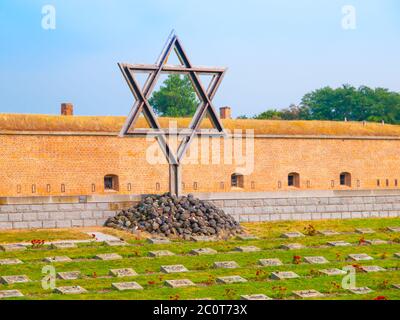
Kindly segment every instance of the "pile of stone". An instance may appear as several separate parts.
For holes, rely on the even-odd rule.
[[[106,226],[124,230],[135,231],[139,230],[147,232],[151,234],[163,236],[175,236],[188,239],[192,236],[232,236],[242,232],[240,225],[230,216],[225,214],[223,210],[219,209],[212,203],[195,198],[193,195],[178,197],[167,194],[161,195],[153,195],[145,197],[140,203],[126,210],[121,211],[115,216],[106,220]]]

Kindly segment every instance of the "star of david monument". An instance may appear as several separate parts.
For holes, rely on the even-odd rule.
[[[224,129],[219,117],[212,103],[214,97],[226,72],[226,68],[194,66],[189,59],[179,39],[173,31],[167,41],[158,59],[155,64],[137,64],[117,63],[135,99],[135,102],[120,132],[120,137],[131,137],[147,135],[151,135],[155,137],[169,165],[169,187],[171,195],[179,195],[181,187],[181,163],[186,152],[197,135],[204,134],[200,129],[200,124],[207,115],[214,129],[208,131],[206,135],[219,136],[224,136]],[[179,136],[183,138],[176,152],[169,145],[167,137],[172,134],[178,133],[161,127],[156,114],[148,101],[161,74],[181,74],[188,75],[200,101],[189,127],[178,132]],[[142,113],[149,126],[149,129],[139,129],[134,127]],[[182,65],[167,65],[168,59],[173,49]],[[138,73],[147,74],[147,79],[142,87],[140,86],[136,75]],[[200,79],[201,75],[207,75],[212,76],[209,84],[206,89]]]

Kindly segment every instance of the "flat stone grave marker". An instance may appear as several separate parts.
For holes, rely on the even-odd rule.
[[[215,237],[205,236],[192,236],[189,238],[193,241],[198,242],[207,242],[216,241],[216,238]]]
[[[190,251],[191,254],[198,255],[211,255],[219,253],[215,250],[210,248],[200,248],[198,249],[194,249]]]
[[[263,294],[253,294],[251,295],[243,295],[239,298],[242,300],[271,300],[273,299]]]
[[[350,243],[343,241],[331,241],[327,243],[329,246],[336,247],[351,246],[351,243]]]
[[[99,254],[95,256],[95,259],[107,261],[112,260],[118,260],[122,259],[122,256],[118,254],[114,253],[107,253],[105,254]]]
[[[297,231],[293,231],[295,232],[290,232],[284,233],[280,236],[283,238],[293,238],[304,237],[305,235]]]
[[[387,270],[379,266],[361,266],[361,270],[362,270],[367,273],[376,272],[382,272]]]
[[[258,247],[254,246],[238,246],[240,247],[236,247],[235,246],[234,251],[245,252],[254,252],[262,250]]]
[[[165,265],[160,267],[160,271],[166,273],[173,273],[188,272],[189,270],[187,268],[182,265]]]
[[[369,245],[379,245],[388,244],[388,241],[383,240],[379,239],[374,239],[372,240],[365,240],[365,243]]]
[[[148,238],[147,241],[148,243],[155,244],[166,244],[170,243],[170,240],[166,238]]]
[[[25,275],[14,275],[12,276],[4,276],[0,277],[0,283],[7,284],[23,283],[30,282],[30,279]]]
[[[237,239],[240,240],[246,241],[247,240],[255,240],[260,239],[257,236],[245,234],[239,234],[241,235],[237,235]]]
[[[58,243],[54,243],[50,246],[54,249],[61,249],[74,248],[78,247],[76,245],[76,243],[70,242],[62,242]]]
[[[396,289],[400,290],[400,284],[393,284],[392,287]]]
[[[355,232],[361,234],[371,234],[375,233],[375,231],[369,228],[359,228],[355,229]]]
[[[143,290],[143,287],[137,283],[135,282],[123,282],[119,283],[112,283],[112,287],[118,290],[118,291],[135,290]]]
[[[87,292],[88,291],[80,286],[65,286],[63,287],[59,287],[55,288],[54,292],[56,293],[68,295],[71,294],[82,294]]]
[[[271,279],[279,280],[290,279],[297,278],[301,277],[297,274],[291,271],[284,271],[282,272],[273,272],[270,277],[271,277]]]
[[[387,227],[387,230],[391,232],[398,233],[400,233],[400,227]]]
[[[111,269],[109,273],[111,276],[118,277],[130,277],[139,275],[132,269],[130,268],[124,268],[122,269]]]
[[[373,260],[373,258],[366,254],[349,254],[347,259],[349,260],[356,261],[364,261]]]
[[[214,262],[213,267],[215,268],[219,268],[230,269],[239,268],[239,265],[234,261],[224,261],[222,262]]]
[[[313,289],[309,290],[293,291],[293,293],[294,295],[300,298],[312,298],[323,297],[324,295],[318,291]]]
[[[394,256],[398,258],[400,258],[400,253],[395,253]]]
[[[11,265],[22,264],[23,262],[21,260],[17,259],[4,259],[0,260],[0,265]]]
[[[172,288],[178,288],[191,286],[195,286],[195,285],[191,280],[185,279],[180,279],[178,280],[167,280],[165,281],[165,285]]]
[[[121,241],[117,237],[107,234],[100,232],[84,232],[87,234],[94,237],[96,241]]]
[[[67,272],[58,272],[57,275],[58,278],[64,280],[75,280],[80,278],[81,274],[81,272],[79,271],[71,271]]]
[[[127,242],[119,240],[107,240],[103,242],[106,244],[106,245],[114,247],[119,246],[127,246],[128,244]]]
[[[314,264],[325,264],[330,262],[324,257],[322,256],[312,256],[310,257],[304,257],[304,259],[307,263]]]
[[[263,266],[279,266],[283,265],[282,261],[280,259],[276,258],[272,258],[270,259],[259,259],[259,264]]]
[[[151,257],[156,257],[171,256],[176,255],[170,251],[166,250],[160,250],[158,251],[151,251],[147,254]]]
[[[4,290],[0,291],[0,299],[8,298],[19,297],[23,297],[23,294],[18,290]]]
[[[332,230],[320,230],[322,231],[318,231],[317,233],[324,236],[331,236],[340,235],[340,233]]]
[[[44,258],[44,261],[47,262],[51,263],[56,262],[54,263],[61,262],[70,262],[73,260],[67,256],[56,256],[54,257],[48,257]]]
[[[0,245],[0,249],[3,251],[18,251],[25,250],[27,249],[25,245],[19,244],[2,244],[4,245]]]
[[[374,291],[367,287],[360,287],[356,288],[351,288],[348,290],[355,294],[367,294],[372,292]]]
[[[225,284],[242,283],[247,282],[247,280],[239,276],[236,275],[234,276],[218,277],[216,280],[217,283]]]
[[[323,269],[318,271],[321,273],[330,276],[344,275],[348,273],[347,272],[343,270],[336,268],[331,268],[327,269]]]
[[[305,246],[299,243],[290,243],[288,244],[284,244],[280,246],[281,249],[288,250],[297,250],[305,248],[303,247]]]

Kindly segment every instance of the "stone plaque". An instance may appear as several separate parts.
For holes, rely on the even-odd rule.
[[[379,266],[361,266],[360,269],[367,273],[376,272],[382,272],[387,270]]]
[[[247,280],[241,277],[236,275],[237,276],[230,276],[222,277],[218,277],[216,280],[217,283],[226,284],[240,283],[247,282]]]
[[[111,269],[109,273],[111,276],[118,277],[128,277],[137,276],[137,274],[133,269],[129,268],[125,268],[121,269]]]
[[[4,245],[0,245],[0,249],[3,251],[16,251],[25,250],[27,249],[25,245],[19,244],[2,244]]]
[[[217,254],[217,251],[213,249],[209,248],[202,248],[198,249],[194,249],[190,251],[190,254],[197,255],[210,255]]]
[[[351,244],[347,242],[343,241],[332,241],[327,243],[329,246],[336,247],[351,246]]]
[[[4,290],[0,291],[0,299],[4,299],[18,297],[23,297],[23,294],[18,290]]]
[[[366,254],[349,254],[347,258],[348,260],[355,261],[364,261],[373,260],[373,258]]]
[[[191,286],[195,286],[195,285],[191,280],[185,279],[180,279],[178,280],[167,280],[165,281],[165,285],[172,288],[178,288]]]
[[[123,257],[118,254],[114,253],[107,253],[105,254],[99,254],[95,256],[95,259],[108,261],[109,260],[119,260]]]
[[[300,298],[314,298],[323,297],[323,294],[313,289],[309,290],[293,291],[293,293],[294,295]]]
[[[388,244],[388,241],[383,240],[379,239],[374,239],[372,240],[365,240],[365,243],[369,245],[379,245]]]
[[[21,260],[17,259],[2,259],[4,260],[0,260],[0,265],[11,265],[22,264],[23,262]]]
[[[340,235],[340,233],[332,230],[321,230],[323,231],[318,231],[317,233],[324,236],[331,236]]]
[[[75,280],[80,278],[81,274],[81,272],[79,271],[72,271],[68,272],[58,272],[57,275],[58,278],[64,280]]]
[[[400,233],[400,227],[387,227],[387,230],[391,232]]]
[[[288,250],[297,250],[305,248],[303,247],[305,246],[299,243],[290,243],[288,244],[284,244],[280,246],[281,249]]]
[[[116,246],[126,246],[129,244],[124,241],[118,240],[105,240],[104,243],[109,246],[115,247]]]
[[[400,284],[393,284],[392,287],[396,289],[400,290]]]
[[[51,263],[56,262],[54,263],[61,262],[59,263],[64,262],[70,262],[73,260],[67,256],[56,256],[54,257],[48,257],[44,258],[44,261],[47,262]]]
[[[346,271],[336,268],[330,268],[328,269],[323,269],[318,271],[321,273],[330,276],[346,275],[347,273]]]
[[[151,251],[147,254],[151,257],[156,257],[171,256],[176,255],[170,251],[166,250],[160,250],[158,251]]]
[[[13,276],[1,276],[0,279],[0,283],[7,284],[25,283],[30,281],[30,279],[25,275],[15,275]]]
[[[118,290],[118,291],[135,290],[142,290],[143,288],[142,286],[135,282],[123,282],[119,283],[112,283],[112,287]]]
[[[367,287],[360,287],[356,288],[351,288],[348,290],[355,294],[367,294],[372,292],[374,291]]]
[[[299,278],[299,275],[291,271],[284,271],[282,272],[273,272],[270,277],[275,280],[281,280],[288,279]]]
[[[304,257],[304,259],[307,263],[314,264],[325,264],[330,262],[324,257],[322,256],[312,256],[310,257]]]
[[[239,265],[234,261],[225,261],[221,262],[214,262],[213,267],[216,268],[230,269],[239,268]]]
[[[245,252],[256,252],[262,250],[258,247],[254,246],[239,246],[234,249],[234,251]]]
[[[395,253],[394,256],[398,258],[400,258],[400,253]]]
[[[369,228],[359,228],[355,229],[355,232],[361,234],[371,234],[375,233],[375,231]]]
[[[90,236],[91,236],[97,241],[121,241],[117,237],[107,234],[101,232],[97,232],[95,231],[93,232],[84,232],[87,234]]]
[[[299,232],[295,231],[296,232],[290,232],[284,233],[280,236],[283,238],[293,238],[304,237],[305,235]]]
[[[216,241],[216,238],[215,237],[205,236],[192,236],[189,238],[193,241],[198,242],[207,242]]]
[[[148,238],[147,241],[148,243],[155,244],[166,244],[170,243],[170,240],[166,238]]]
[[[241,234],[237,236],[237,239],[245,241],[250,240],[255,240],[259,239],[259,238],[253,235],[243,234]]]
[[[56,293],[68,295],[71,294],[82,294],[87,292],[88,291],[80,286],[65,286],[63,287],[58,287],[53,291]]]
[[[251,295],[243,295],[239,298],[242,300],[272,300],[271,298],[263,294],[253,294]]]
[[[166,273],[173,273],[188,272],[188,269],[182,265],[165,265],[160,267],[160,271]]]
[[[71,242],[61,242],[63,243],[59,242],[61,243],[54,243],[50,246],[54,249],[60,249],[75,248],[77,247],[75,243]]]
[[[274,258],[270,258],[272,259],[259,259],[259,264],[263,266],[278,266],[283,265],[283,264],[280,259]]]

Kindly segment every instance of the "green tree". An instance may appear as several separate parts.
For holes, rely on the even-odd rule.
[[[173,74],[168,76],[168,77],[158,91],[155,91],[149,101],[152,106],[158,115],[172,117],[185,117],[192,116],[195,112],[199,101],[192,85],[190,77]]]

